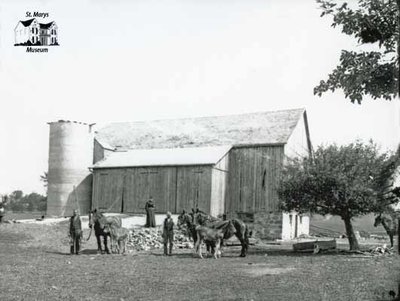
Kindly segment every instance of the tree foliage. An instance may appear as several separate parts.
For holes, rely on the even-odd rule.
[[[7,196],[7,202],[5,206],[7,210],[10,210],[14,212],[35,211],[45,212],[47,207],[47,198],[44,196],[37,193],[31,193],[25,196],[22,191],[16,190]]]
[[[315,152],[313,158],[296,159],[289,161],[284,168],[278,189],[278,193],[281,201],[281,208],[285,211],[295,210],[300,213],[312,213],[324,215],[330,214],[340,216],[344,222],[351,249],[358,249],[358,244],[351,223],[352,218],[376,211],[379,205],[378,190],[379,181],[382,169],[386,166],[390,156],[386,153],[380,154],[376,145],[371,142],[367,144],[358,142],[343,146],[332,145],[325,147],[319,147]]]
[[[373,99],[382,98],[388,100],[394,99],[399,94],[399,14],[400,0],[359,0],[356,8],[350,8],[347,2],[339,6],[336,0],[316,0],[322,10],[321,16],[329,15],[333,17],[332,27],[341,26],[343,33],[354,37],[362,44],[376,44],[380,47],[378,51],[363,51],[359,52],[342,50],[339,64],[329,75],[327,80],[322,80],[319,85],[314,88],[314,94],[319,96],[328,91],[334,91],[341,88],[346,96],[353,102],[361,103],[364,95],[370,95]]]

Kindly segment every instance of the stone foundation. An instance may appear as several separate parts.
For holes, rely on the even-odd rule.
[[[232,216],[227,218],[235,217],[244,221],[249,227],[253,231],[252,237],[260,239],[269,240],[274,240],[282,238],[282,223],[283,219],[282,212],[259,212],[255,213],[237,213]]]
[[[257,238],[269,240],[282,239],[282,212],[259,212],[254,214],[254,222],[252,226],[253,230],[253,237]]]

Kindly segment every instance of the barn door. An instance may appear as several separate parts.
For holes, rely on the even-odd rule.
[[[155,207],[155,211],[164,213],[168,211],[176,212],[176,169],[168,167],[162,168],[152,167],[154,168],[133,168],[128,170],[126,180],[124,191],[124,212],[135,213],[143,213],[145,210],[145,204],[150,196],[154,199]]]
[[[194,202],[194,208],[199,208],[199,205],[202,205],[202,202],[200,201],[202,196],[202,184],[203,170],[195,170],[193,171],[194,175],[194,184],[192,190],[192,198]],[[205,209],[206,208],[202,209],[205,210]]]
[[[152,181],[149,181],[149,173],[147,169],[141,168],[136,168],[127,171],[127,175],[124,190],[124,207],[123,211],[127,213],[143,213],[145,210],[145,204],[148,199],[150,195],[149,192],[150,190],[149,185]]]
[[[114,171],[106,171],[96,172],[94,179],[94,187],[95,187],[92,204],[92,209],[101,209],[107,212],[120,213],[122,210],[123,190],[124,184],[124,170],[116,170]]]
[[[211,168],[186,167],[182,167],[178,169],[177,176],[177,211],[180,212],[183,210],[189,211],[193,208],[199,207],[198,208],[204,211],[209,212],[210,208],[211,188]]]

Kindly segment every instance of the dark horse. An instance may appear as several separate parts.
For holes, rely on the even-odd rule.
[[[186,227],[188,231],[188,236],[193,239],[195,245],[198,239],[197,236],[196,226],[197,226],[194,222],[194,214],[192,213],[187,213],[184,209],[182,213],[178,217],[178,222],[177,224],[179,229],[182,229],[182,226],[186,226]],[[205,243],[207,247],[207,251],[214,253],[213,243],[211,242],[205,241]]]
[[[394,234],[395,235],[397,232],[397,218],[394,216],[389,217],[387,216],[382,216],[381,212],[375,219],[374,226],[377,227],[380,223],[383,226],[389,236],[391,245],[392,248],[394,244],[393,241]]]
[[[249,244],[249,240],[250,232],[247,225],[242,221],[238,219],[233,219],[226,221],[218,219],[198,210],[197,210],[188,215],[185,211],[178,218],[178,227],[183,224],[186,223],[195,243],[197,240],[196,231],[195,229],[197,225],[201,225],[216,229],[225,228],[223,240],[231,238],[234,234],[238,238],[240,242],[242,247],[240,256],[244,258],[247,254]],[[226,225],[228,221],[230,221],[234,227],[237,232],[233,233],[227,230],[229,229]],[[211,251],[214,252],[214,250]]]
[[[107,239],[110,234],[104,231],[105,227],[108,225],[120,228],[122,224],[120,217],[115,216],[111,216],[107,217],[102,213],[97,211],[97,208],[89,212],[89,225],[91,232],[94,227],[95,235],[97,240],[98,250],[99,253],[103,253],[100,236],[103,236],[104,250],[107,254],[110,254],[110,250],[108,248],[107,243]]]

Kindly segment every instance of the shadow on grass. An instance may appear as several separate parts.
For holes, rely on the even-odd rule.
[[[93,249],[84,249],[78,254],[81,255],[98,255],[97,250]],[[44,253],[59,255],[67,255],[69,256],[74,255],[69,252],[63,252],[51,250],[48,250]],[[106,253],[105,255],[107,255]]]
[[[160,257],[164,257],[169,258],[167,257],[180,258],[193,258],[194,254],[192,253],[173,253],[170,255],[165,255],[162,253],[151,253],[152,256]]]
[[[275,257],[282,256],[298,257],[319,256],[341,256],[346,255],[350,256],[359,254],[363,255],[359,252],[352,252],[347,249],[337,249],[322,251],[319,253],[315,254],[312,252],[296,252],[292,250],[288,249],[276,249],[252,248],[254,249],[249,249],[248,254],[248,255],[263,256],[267,255],[268,256],[277,256]],[[362,249],[361,251],[368,251],[363,249]]]

